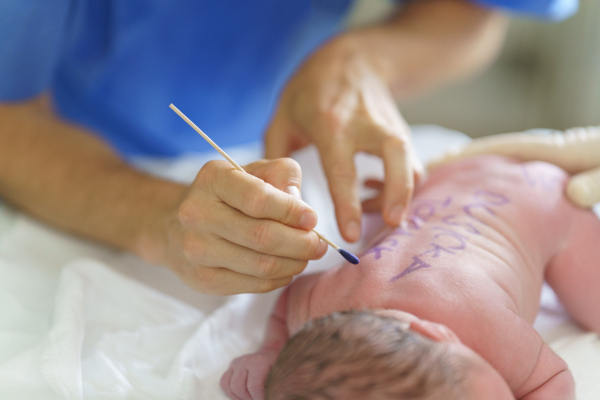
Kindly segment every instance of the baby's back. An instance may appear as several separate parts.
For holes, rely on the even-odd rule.
[[[485,357],[507,380],[511,386],[517,385],[527,369],[533,367],[542,342],[530,326],[537,312],[539,297],[546,265],[566,240],[574,208],[562,197],[567,174],[553,165],[537,162],[521,164],[516,161],[500,157],[487,156],[474,158],[452,164],[434,171],[425,185],[419,189],[412,204],[408,223],[387,234],[360,257],[359,266],[347,265],[319,274],[300,278],[292,287],[288,319],[291,331],[295,331],[309,319],[348,309],[377,308],[405,310],[424,319],[442,323],[454,330],[463,342]]]

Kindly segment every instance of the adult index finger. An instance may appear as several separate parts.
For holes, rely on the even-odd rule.
[[[385,180],[385,185],[383,195],[383,217],[387,224],[395,226],[399,224],[406,215],[407,209],[414,190],[414,180],[413,165],[410,144],[399,138],[391,137],[385,141],[381,151],[384,164]]]
[[[293,228],[281,223],[267,219],[258,219],[250,217],[228,206],[222,216],[222,223],[212,225],[211,230],[214,235],[249,249],[253,249],[259,253],[274,256],[306,261],[319,258],[321,251],[326,249],[321,247],[322,242],[314,232]]]
[[[252,175],[235,170],[226,170],[222,169],[217,177],[213,182],[213,188],[215,195],[228,205],[255,219],[269,219],[297,229],[310,230],[316,226],[317,220],[317,213],[301,200],[276,188],[263,180]]]
[[[355,242],[360,238],[361,226],[361,207],[358,194],[358,185],[355,167],[353,158],[354,152],[352,148],[344,142],[339,141],[337,146],[332,146],[330,151],[321,150],[321,159],[328,182],[330,191],[334,205],[339,228],[344,239],[350,242]]]

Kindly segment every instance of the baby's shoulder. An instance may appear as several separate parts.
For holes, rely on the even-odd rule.
[[[509,199],[513,207],[508,207],[511,213],[528,215],[532,212],[537,217],[553,215],[560,211],[569,211],[569,201],[564,197],[564,192],[569,176],[564,170],[552,164],[540,161],[522,162],[516,159],[500,156],[486,155],[473,157],[458,161],[434,171],[426,185],[431,191],[444,191],[454,193],[466,193],[474,191],[484,191],[499,194]]]
[[[433,171],[431,178],[435,179],[438,175],[442,175],[446,179],[450,178],[461,182],[474,181],[480,184],[482,177],[489,181],[499,182],[509,180],[535,187],[536,185],[548,187],[553,184],[562,183],[568,179],[568,174],[558,166],[545,162],[539,161],[523,162],[515,158],[496,155],[479,155],[460,160]]]
[[[310,274],[302,275],[295,279],[289,288],[289,294],[287,316],[288,329],[291,335],[294,333],[304,325],[304,323],[310,319],[310,311],[309,307],[312,293],[315,285],[322,274],[320,273],[316,273],[314,274]]]

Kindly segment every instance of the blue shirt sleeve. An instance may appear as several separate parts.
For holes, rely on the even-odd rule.
[[[71,0],[13,0],[11,1],[0,1],[0,30],[2,39],[0,41],[0,100],[22,100],[36,95],[47,89],[50,84],[61,50],[61,42],[66,26]]]
[[[511,13],[555,21],[560,21],[570,17],[578,11],[579,4],[579,0],[470,0],[485,7],[504,9]]]

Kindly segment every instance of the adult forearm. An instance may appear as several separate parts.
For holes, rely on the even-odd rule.
[[[104,143],[92,134],[79,127],[67,123],[57,118],[41,98],[25,103],[0,106],[0,196],[16,207],[50,224],[73,233],[123,249],[135,252],[149,258],[153,258],[150,249],[141,249],[158,229],[152,226],[170,208],[177,206],[186,189],[184,186],[154,178],[133,169],[124,162]]]
[[[217,160],[209,162],[200,170],[195,181],[187,186],[155,178],[132,168],[119,158],[112,149],[91,133],[60,120],[38,100],[16,105],[0,105],[0,196],[22,210],[64,230],[135,253],[147,261],[169,267],[194,289],[213,294],[232,294],[246,292],[265,292],[286,285],[305,268],[308,260],[322,258],[328,247],[311,230],[317,223],[316,214],[301,200],[285,192],[292,185],[299,191],[301,179],[299,166],[290,159],[263,160],[244,166],[247,173],[237,171],[229,162]]]
[[[503,45],[508,23],[507,18],[496,12],[478,7],[466,1],[458,0],[425,0],[410,2],[395,16],[384,24],[348,32],[337,39],[341,53],[356,54],[364,54],[367,60],[383,79],[387,81],[392,91],[397,98],[405,97],[474,73],[491,63],[499,53]]]

